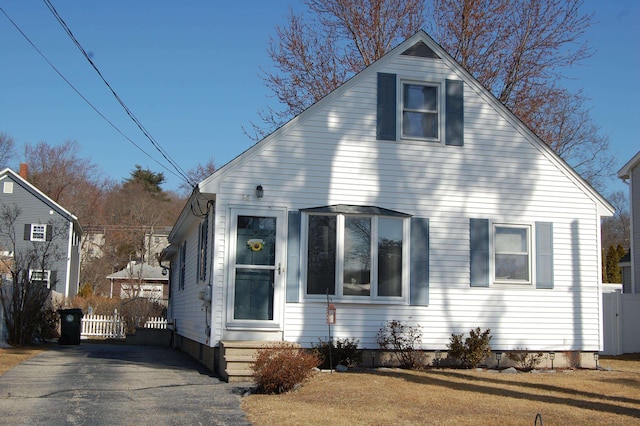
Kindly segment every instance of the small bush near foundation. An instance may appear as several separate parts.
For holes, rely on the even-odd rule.
[[[534,369],[543,361],[544,355],[542,352],[530,352],[526,349],[517,348],[512,351],[507,353],[507,358],[516,364],[517,367],[524,371],[530,371]]]
[[[295,385],[302,383],[312,375],[313,369],[321,363],[318,357],[295,345],[287,342],[283,342],[275,345],[258,350],[255,361],[252,365],[253,379],[257,387],[258,392],[270,394],[278,394],[287,392],[293,389]]]
[[[337,365],[343,365],[347,367],[354,367],[362,363],[362,351],[358,349],[359,340],[346,338],[342,339],[338,338],[335,342],[329,342],[320,340],[317,346],[313,345],[312,353],[318,357],[321,361],[320,368],[328,369]],[[331,367],[330,364],[330,348],[331,350]]]
[[[421,343],[421,332],[419,326],[414,327],[410,326],[399,320],[391,320],[384,326],[379,331],[377,335],[377,342],[382,349],[393,351],[397,358],[402,368],[413,369],[419,369],[424,368],[419,350]]]
[[[449,346],[448,357],[458,360],[464,368],[476,368],[490,355],[491,351],[490,341],[492,337],[490,334],[490,329],[483,331],[478,327],[475,329],[470,330],[469,337],[464,338],[464,333],[458,334],[452,334]]]

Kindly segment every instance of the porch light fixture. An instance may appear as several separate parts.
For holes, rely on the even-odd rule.
[[[497,362],[497,369],[499,369],[499,367],[500,361],[502,357],[502,352],[496,352],[495,355]]]
[[[597,371],[598,367],[599,354],[600,353],[596,352],[593,354],[595,362],[595,367]]]
[[[551,368],[553,371],[554,367],[555,352],[549,352],[549,358],[551,361]]]
[[[262,185],[258,185],[256,188],[255,193],[257,198],[259,199],[263,198],[264,194],[264,191]]]

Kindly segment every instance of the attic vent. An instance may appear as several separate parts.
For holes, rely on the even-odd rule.
[[[424,42],[420,41],[415,44],[403,52],[402,55],[427,58],[440,59],[440,57],[429,47],[424,43]]]

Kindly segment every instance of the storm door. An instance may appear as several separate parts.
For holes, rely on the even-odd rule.
[[[280,256],[281,248],[279,230],[282,226],[282,214],[271,212],[264,214],[242,214],[245,212],[238,212],[233,216],[235,220],[234,256],[232,260],[233,297],[232,318],[233,322],[241,321],[270,322],[274,325],[278,318],[283,272]]]

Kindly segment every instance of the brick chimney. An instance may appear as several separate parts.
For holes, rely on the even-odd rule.
[[[27,180],[28,178],[28,167],[27,163],[20,163],[19,175],[24,179]]]

